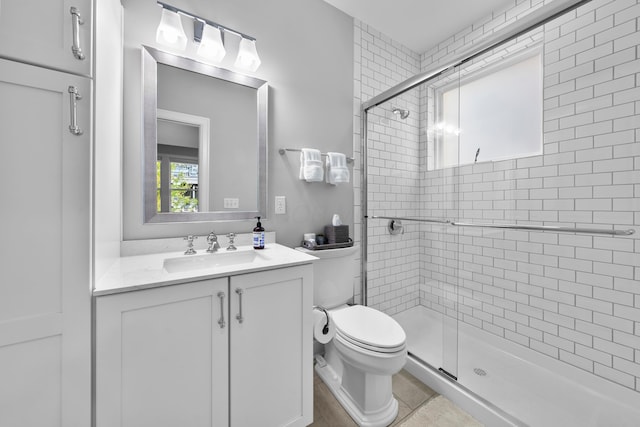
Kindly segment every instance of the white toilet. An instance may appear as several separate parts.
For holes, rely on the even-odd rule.
[[[400,371],[405,363],[407,355],[405,332],[399,324],[388,315],[372,308],[360,305],[348,306],[347,302],[353,298],[353,285],[355,274],[355,257],[360,248],[356,246],[348,248],[308,251],[319,259],[314,264],[314,304],[327,310],[336,330],[336,336],[325,345],[324,360],[319,358],[315,368],[318,374],[341,404],[358,425],[367,427],[386,426],[393,422],[398,412],[398,404],[392,393],[392,375]]]

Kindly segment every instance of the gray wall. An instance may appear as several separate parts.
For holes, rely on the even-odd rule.
[[[253,75],[270,83],[269,110],[268,218],[262,222],[266,229],[277,233],[277,242],[292,246],[298,245],[304,232],[319,232],[335,212],[353,229],[353,199],[352,184],[333,186],[322,183],[307,183],[298,180],[298,154],[279,155],[277,149],[309,147],[352,154],[353,122],[353,23],[351,18],[321,0],[245,0],[230,2],[203,0],[174,0],[172,5],[256,37],[262,65]],[[155,34],[161,11],[154,0],[123,0],[125,17],[124,26],[124,189],[123,230],[124,240],[183,236],[189,234],[203,235],[214,229],[219,234],[231,232],[250,232],[254,226],[254,221],[152,225],[142,224],[141,135],[142,113],[141,109],[140,46],[146,45],[167,51],[155,42]],[[230,34],[226,38],[227,56],[221,67],[232,69],[239,40]],[[273,196],[287,196],[287,214],[277,216],[273,214]],[[191,41],[182,56],[197,58],[194,45]],[[188,37],[194,31],[189,19],[182,19]]]

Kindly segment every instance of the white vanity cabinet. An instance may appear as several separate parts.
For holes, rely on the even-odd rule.
[[[262,426],[266,427],[285,426],[306,426],[312,422],[313,393],[312,364],[312,338],[313,271],[311,265],[302,266],[234,276],[230,278],[231,309],[230,352],[230,400],[231,426],[238,427]]]
[[[223,426],[228,424],[228,282],[226,278],[209,280],[100,297],[97,298],[96,359],[97,425],[102,427],[129,426],[194,426]]]
[[[92,54],[91,53],[93,20],[92,15],[93,0],[43,0],[39,1],[11,0],[1,0],[0,5],[0,57],[3,57],[50,68],[87,76],[91,75]]]
[[[241,427],[264,426],[304,426],[312,423],[312,266],[305,265],[251,273],[97,297],[96,363],[97,427],[134,426],[174,427],[227,426]]]

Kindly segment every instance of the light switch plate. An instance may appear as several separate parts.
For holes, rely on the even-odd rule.
[[[237,198],[224,198],[223,203],[223,207],[226,209],[238,209],[239,207],[239,199]]]

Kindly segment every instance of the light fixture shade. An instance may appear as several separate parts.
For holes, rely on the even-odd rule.
[[[235,64],[236,67],[245,70],[253,72],[257,70],[261,63],[261,61],[258,55],[255,44],[255,40],[250,40],[243,37],[240,42],[238,55]]]
[[[161,20],[156,33],[156,41],[161,44],[180,50],[185,50],[187,43],[187,37],[183,28],[180,16],[176,13],[164,8],[163,7]]]
[[[203,30],[201,42],[197,50],[198,55],[202,56],[214,62],[220,62],[226,54],[226,51],[222,40],[220,28],[205,24]]]

